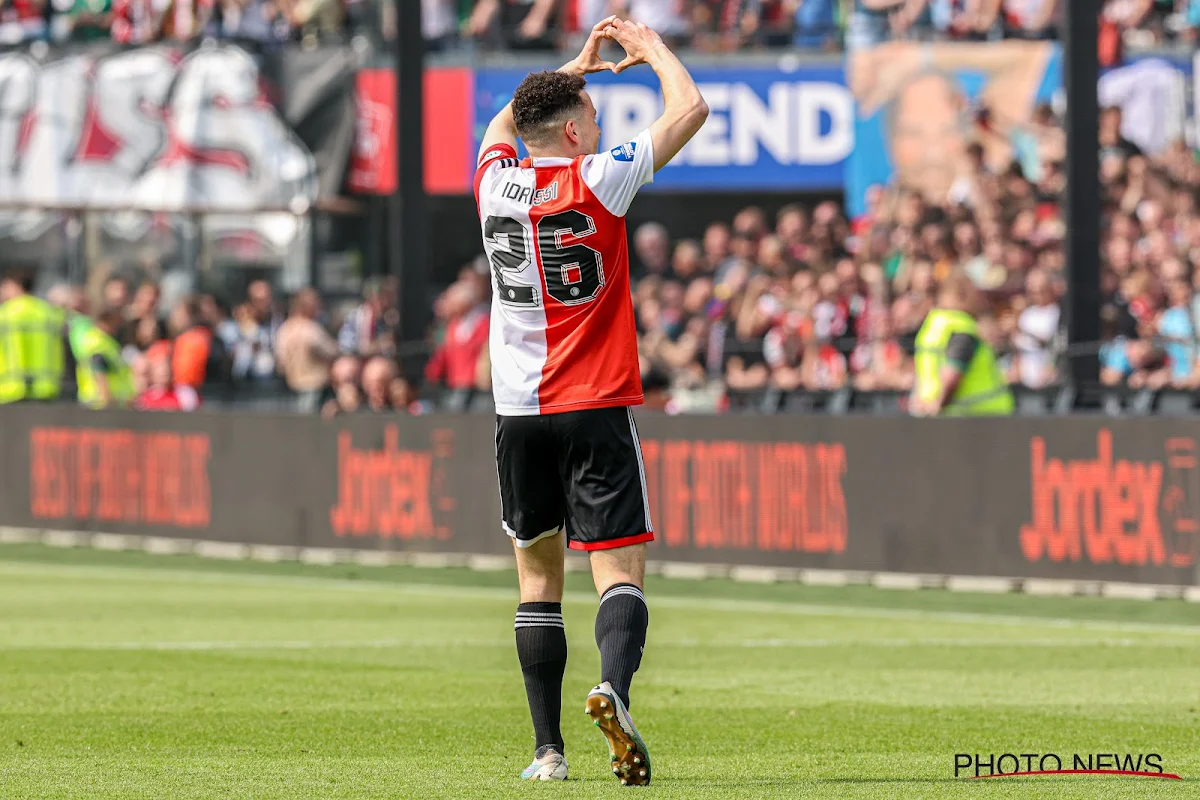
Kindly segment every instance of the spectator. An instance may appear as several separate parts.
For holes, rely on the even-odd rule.
[[[292,21],[283,9],[293,10],[300,6],[288,0],[279,4],[271,0],[214,0],[210,17],[205,27],[206,34],[214,38],[253,41],[263,43],[286,41],[292,34]],[[303,13],[295,13],[294,18],[301,23],[308,19]]]
[[[158,311],[161,298],[161,292],[158,284],[152,281],[144,281],[138,286],[131,302],[122,301],[117,305],[110,303],[106,305],[111,308],[122,311],[126,319],[126,323],[123,328],[120,337],[123,344],[129,344],[133,339],[139,323],[146,318],[158,319]]]
[[[150,354],[152,349],[169,350],[170,346],[167,340],[167,329],[164,323],[155,317],[147,315],[134,323],[133,333],[122,349],[123,358],[131,364]]]
[[[163,357],[142,358],[140,362],[143,366],[140,370],[146,374],[147,387],[139,394],[133,406],[138,410],[149,411],[192,411],[200,406],[200,396],[192,386],[177,383],[173,380],[171,359]]]
[[[685,240],[678,243],[673,251],[671,270],[677,279],[688,281],[699,278],[704,271],[703,254],[699,245],[694,240]]]
[[[1196,333],[1191,316],[1192,293],[1188,282],[1181,277],[1176,277],[1167,281],[1167,295],[1169,307],[1160,316],[1157,323],[1157,334],[1163,341],[1170,372],[1169,377],[1170,385],[1181,389],[1194,388],[1197,384],[1197,356]]]
[[[833,272],[822,275],[817,281],[818,301],[812,310],[813,332],[817,339],[826,341],[845,335],[850,329],[850,308],[847,299],[841,294],[838,276]]]
[[[769,281],[762,276],[757,276],[748,283],[734,314],[728,322],[722,321],[723,335],[720,351],[723,356],[726,379],[729,388],[739,390],[757,390],[767,387],[770,371],[765,352],[766,336],[772,326],[774,305],[769,299],[763,300]],[[727,284],[728,290],[740,294]],[[730,312],[735,310],[731,305]]]
[[[422,6],[422,30],[427,49],[431,52],[436,52],[446,49],[454,40],[457,27],[457,0],[421,0]]]
[[[826,48],[833,44],[838,31],[836,19],[839,9],[834,0],[794,0],[778,4],[786,9],[789,5],[794,8],[794,20],[796,33],[794,44],[799,47],[808,48]]]
[[[345,319],[338,336],[338,342],[342,351],[363,357],[394,354],[396,346],[396,334],[399,322],[399,314],[396,308],[397,284],[394,278],[369,279],[364,286],[364,302],[353,310]]]
[[[101,296],[100,310],[114,310],[125,313],[130,301],[130,285],[127,279],[118,275],[112,275],[104,280]]]
[[[611,10],[623,18],[641,22],[660,34],[664,41],[673,46],[677,46],[685,41],[689,30],[689,22],[684,12],[686,3],[678,2],[663,2],[663,0],[615,0]]]
[[[88,309],[87,297],[82,287],[66,283],[61,283],[53,286],[46,292],[46,300],[52,304],[72,312],[67,319],[71,320],[86,316]]]
[[[790,276],[791,266],[786,257],[786,249],[781,239],[773,235],[763,236],[759,243],[757,254],[757,261],[759,269],[775,277],[786,278]]]
[[[730,254],[730,234],[728,226],[723,223],[717,222],[711,224],[706,228],[702,245],[705,271],[711,274],[716,274],[719,280],[725,269],[729,266],[728,261]]]
[[[872,315],[869,336],[855,347],[850,360],[850,366],[854,376],[854,387],[862,391],[906,391],[912,388],[913,378],[911,359],[893,334],[890,313],[886,310]]]
[[[322,407],[322,417],[330,418],[340,413],[352,413],[358,410],[361,402],[358,386],[362,365],[358,356],[344,354],[337,357],[330,368],[330,382]]]
[[[55,38],[65,38],[69,36],[72,40],[82,42],[93,42],[111,38],[111,26],[113,21],[112,0],[51,0],[51,4],[55,10],[61,12],[55,20],[56,28]]]
[[[179,42],[189,41],[200,35],[213,11],[213,0],[172,0],[162,11],[162,26],[161,33],[163,38]]]
[[[475,389],[478,363],[482,352],[488,345],[489,325],[489,309],[476,284],[456,283],[448,292],[440,310],[445,316],[445,331],[441,343],[436,349],[426,368],[425,378],[428,383],[444,387],[460,397],[459,409],[464,408],[468,398]]]
[[[1110,25],[1116,28],[1122,38],[1126,31],[1138,28],[1143,24],[1154,9],[1155,0],[1104,0],[1101,10],[1102,25]]]
[[[887,40],[892,29],[898,32],[906,31],[915,21],[924,3],[908,0],[851,0],[848,4],[850,9],[845,41],[847,49],[853,50],[873,47]],[[889,18],[895,16],[894,22]]]
[[[120,346],[114,336],[122,325],[122,318],[119,312],[110,309],[98,316],[93,323],[71,336],[71,342],[77,361],[77,388],[79,402],[91,408],[118,408],[127,407],[134,397],[134,383],[131,370],[121,355]]]
[[[202,319],[211,327],[226,354],[233,353],[237,346],[240,336],[239,324],[230,317],[228,305],[211,294],[204,294],[199,299],[199,308]]]
[[[808,216],[803,206],[793,203],[781,208],[777,215],[775,233],[786,246],[794,260],[803,261],[802,255],[798,254],[794,248],[804,245],[808,228]]]
[[[247,301],[234,313],[238,329],[238,337],[232,353],[232,376],[235,380],[261,383],[274,381],[277,375],[274,354],[275,343],[278,331],[283,322],[275,307],[272,289],[266,281],[256,279],[247,288]]]
[[[638,226],[633,238],[634,258],[638,268],[635,274],[639,277],[650,275],[665,277],[669,274],[671,253],[669,236],[665,227],[655,221]]]
[[[337,343],[317,321],[320,311],[320,298],[313,289],[303,289],[293,298],[291,315],[281,326],[278,332],[275,353],[277,362],[288,387],[297,397],[297,410],[303,413],[314,413],[319,409],[321,397],[329,383],[330,366],[338,354]]]
[[[163,32],[163,18],[162,9],[151,0],[111,0],[111,23],[110,27],[113,40],[120,44],[131,45],[146,44],[157,40]]]
[[[427,404],[420,400],[415,388],[411,382],[401,376],[397,376],[392,379],[389,392],[389,400],[392,408],[397,411],[402,411],[414,415],[426,413],[431,409]]]
[[[1100,158],[1102,162],[1110,157],[1123,161],[1133,156],[1141,155],[1141,150],[1137,145],[1125,138],[1122,133],[1123,115],[1121,108],[1114,106],[1103,108],[1100,114],[1098,134],[1100,149]]]
[[[146,391],[149,387],[150,383],[150,360],[144,357],[139,355],[129,362],[134,386],[134,408],[140,410],[137,401]]]
[[[1126,342],[1126,349],[1130,372],[1127,381],[1129,387],[1136,390],[1147,389],[1156,391],[1166,386],[1170,380],[1170,366],[1166,355],[1162,348],[1157,346],[1151,340],[1140,338]]]
[[[644,410],[654,412],[666,412],[670,407],[670,379],[668,375],[658,370],[653,370],[643,378]]]
[[[494,41],[502,41],[509,50],[553,50],[556,45],[554,30],[557,19],[556,8],[559,0],[478,0],[464,27],[467,35],[474,38],[484,38],[490,33]]]
[[[362,370],[362,378],[363,400],[361,410],[370,413],[386,413],[394,410],[391,401],[393,380],[397,377],[396,363],[391,359],[381,356],[375,356],[366,361]]]
[[[1021,383],[1032,388],[1043,388],[1056,380],[1054,358],[1051,347],[1058,333],[1060,311],[1047,275],[1042,270],[1032,270],[1026,281],[1026,289],[1029,305],[1021,311],[1018,320],[1018,334],[1015,340],[1018,351],[1018,366]]]
[[[846,384],[848,376],[846,359],[829,341],[818,337],[811,326],[802,330],[803,349],[801,359],[801,374],[804,387],[810,391],[833,391],[841,388]]]
[[[311,39],[321,35],[332,35],[337,33],[342,26],[345,10],[341,0],[277,0],[283,18],[305,39]]]
[[[46,0],[4,0],[0,5],[0,44],[11,45],[45,38],[47,33],[46,13]]]
[[[162,299],[162,291],[159,283],[151,279],[147,279],[139,282],[128,305],[128,315],[139,318],[146,316],[158,316]]]
[[[177,304],[168,321],[168,329],[173,339],[171,355],[172,373],[176,382],[199,391],[209,378],[210,359],[213,354],[213,334],[210,328],[202,322],[196,300],[183,300]]]
[[[1057,19],[1061,12],[1059,0],[1003,0],[1004,31],[1007,38],[1013,38],[1031,40],[1057,39]]]
[[[783,391],[793,391],[803,387],[804,377],[801,366],[803,330],[811,328],[811,320],[805,319],[803,314],[787,314],[781,324],[772,329],[764,339],[764,361],[771,370],[770,381],[772,386]]]

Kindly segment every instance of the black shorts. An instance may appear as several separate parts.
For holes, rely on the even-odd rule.
[[[653,535],[641,448],[631,410],[624,406],[537,416],[497,416],[496,454],[504,531],[524,548],[565,528],[570,548],[585,550],[611,549],[651,541]]]

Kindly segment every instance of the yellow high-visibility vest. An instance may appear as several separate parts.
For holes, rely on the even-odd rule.
[[[76,345],[78,394],[80,403],[97,409],[103,405],[98,387],[96,375],[91,362],[93,356],[101,355],[112,369],[105,374],[109,391],[111,407],[127,406],[133,400],[134,390],[133,372],[124,360],[118,342],[93,324],[78,335]]]
[[[20,295],[0,305],[0,403],[9,403],[27,399],[44,400],[56,399],[61,393],[65,366],[64,337],[65,318],[62,310],[38,298],[28,295]]]
[[[995,354],[991,347],[979,337],[977,321],[970,315],[962,311],[935,309],[929,313],[916,338],[915,368],[916,376],[915,396],[926,402],[940,398],[943,388],[941,369],[946,361],[946,352],[951,336],[956,333],[970,334],[978,340],[979,344],[954,393],[941,412],[943,416],[981,416],[1014,414],[1015,405],[1013,396],[997,364]]]

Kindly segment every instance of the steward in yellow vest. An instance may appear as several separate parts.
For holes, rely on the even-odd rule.
[[[77,377],[79,402],[93,408],[126,407],[134,400],[135,389],[132,369],[123,359],[120,345],[114,337],[123,321],[119,313],[109,311],[103,314],[91,325],[79,325],[72,333],[72,344],[77,361]]]
[[[32,295],[33,277],[31,273],[13,271],[0,280],[0,404],[24,401],[50,401],[60,397],[68,359],[65,318],[62,310]]]
[[[1014,414],[1014,399],[990,345],[979,336],[977,321],[972,314],[977,294],[974,287],[965,276],[953,275],[943,284],[938,299],[938,306],[929,313],[916,338],[915,366],[916,378],[910,409],[915,416],[986,416]]]

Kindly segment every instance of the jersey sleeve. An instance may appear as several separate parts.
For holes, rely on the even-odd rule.
[[[597,155],[585,157],[580,168],[583,180],[608,211],[617,216],[625,216],[632,201],[642,186],[652,183],[654,178],[654,163],[653,142],[649,130],[645,130],[634,140]]]
[[[478,163],[473,183],[475,196],[478,204],[481,186],[485,177],[492,168],[497,165],[501,168],[513,166],[517,166],[517,153],[511,145],[504,143],[497,143],[487,149],[481,156]]]

